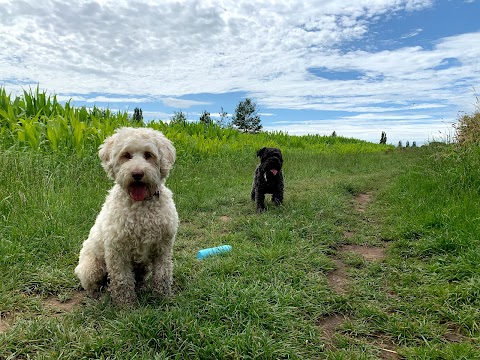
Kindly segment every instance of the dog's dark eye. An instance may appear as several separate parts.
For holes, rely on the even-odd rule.
[[[153,154],[152,153],[147,151],[147,152],[144,153],[144,157],[145,159],[149,159],[153,157]]]
[[[122,157],[126,159],[132,159],[132,155],[128,152],[126,152],[122,154]]]

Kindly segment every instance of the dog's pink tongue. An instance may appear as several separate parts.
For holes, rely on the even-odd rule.
[[[276,176],[278,172],[276,169],[271,169],[270,171],[272,172],[274,176]]]
[[[142,201],[145,199],[147,192],[147,188],[145,184],[137,183],[139,184],[135,183],[130,186],[130,194],[133,200],[136,201]]]

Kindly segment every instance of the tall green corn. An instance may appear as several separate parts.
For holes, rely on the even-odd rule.
[[[13,98],[0,87],[0,132],[2,136],[0,146],[28,147],[38,151],[71,152],[81,155],[88,151],[96,151],[98,147],[116,128],[124,126],[140,126],[135,122],[131,123],[127,111],[114,113],[109,109],[74,107],[69,100],[63,105],[59,103],[56,96],[52,97],[40,91],[38,85],[34,90],[24,91],[23,95]],[[384,151],[391,147],[353,139],[317,135],[291,136],[282,132],[264,132],[257,134],[245,134],[231,128],[222,128],[214,124],[190,123],[186,122],[169,124],[161,121],[153,121],[147,125],[161,131],[175,143],[179,155],[196,157],[238,153],[242,151],[254,151],[264,146],[322,153],[356,153]]]

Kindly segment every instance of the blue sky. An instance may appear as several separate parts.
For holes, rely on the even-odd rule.
[[[386,131],[388,143],[396,144],[400,141],[420,144],[451,137],[459,112],[473,112],[480,79],[480,7],[478,0],[438,1],[430,0],[260,1],[142,1],[107,0],[89,1],[44,0],[40,1],[0,0],[0,85],[14,94],[39,84],[40,88],[64,100],[72,99],[76,105],[98,106],[131,111],[136,107],[141,107],[145,118],[169,120],[175,111],[182,111],[194,122],[205,109],[215,118],[222,108],[231,116],[239,101],[250,98],[257,104],[264,129],[298,134],[317,133],[329,136],[334,130],[338,135],[378,142],[382,131]]]

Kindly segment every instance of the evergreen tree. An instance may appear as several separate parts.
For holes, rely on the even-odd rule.
[[[143,118],[142,109],[140,108],[136,108],[134,109],[134,113],[132,119],[132,120],[136,122],[143,122]]]
[[[210,116],[210,113],[205,110],[204,110],[201,115],[199,119],[199,122],[205,124],[211,124],[212,122],[212,120]]]
[[[260,123],[260,118],[257,113],[257,105],[248,98],[243,101],[240,101],[236,108],[235,113],[232,117],[232,125],[243,132],[257,133],[262,129],[262,125]]]
[[[332,132],[331,137],[336,137],[337,135],[335,131],[333,131],[333,134]]]
[[[387,140],[387,137],[385,132],[383,130],[381,134],[380,144],[386,144]]]

